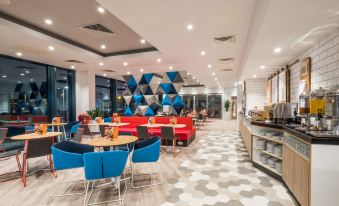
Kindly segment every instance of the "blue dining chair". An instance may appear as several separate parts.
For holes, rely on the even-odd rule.
[[[86,181],[86,189],[84,201],[84,205],[104,204],[118,201],[119,203],[123,203],[126,194],[127,188],[127,182],[125,178],[125,183],[124,185],[125,189],[123,195],[121,195],[120,178],[124,170],[128,155],[128,151],[115,150],[113,151],[101,152],[97,152],[87,153],[83,155],[84,165],[84,169]],[[96,180],[109,179],[113,179],[111,178],[115,178],[117,184],[118,194],[119,196],[117,200],[111,200],[102,202],[90,203],[89,204],[93,191],[94,184]],[[88,200],[87,200],[89,185],[92,182],[91,192],[89,196]]]
[[[80,128],[80,123],[73,125],[70,130],[69,133],[68,139],[72,139],[72,135],[74,137],[76,133],[78,128]]]
[[[134,146],[134,150],[132,156],[132,180],[131,187],[134,188],[139,188],[162,184],[162,180],[160,167],[158,164],[159,171],[158,173],[154,173],[149,170],[150,172],[146,174],[136,174],[133,169],[134,165],[140,163],[156,163],[159,159],[160,155],[160,151],[161,141],[160,137],[152,137],[150,138],[142,141],[136,142]],[[134,183],[134,176],[138,176],[139,175],[150,175],[150,179],[151,183],[146,185],[140,186],[135,186]],[[154,183],[152,175],[155,175],[153,174],[158,174],[160,179],[158,183]]]
[[[67,170],[71,169],[80,168],[84,166],[83,159],[83,154],[86,153],[90,152],[94,152],[94,147],[87,145],[81,144],[71,141],[63,141],[52,146],[52,152],[54,167],[55,170]],[[54,197],[58,197],[76,195],[84,194],[86,192],[85,191],[81,193],[67,193],[70,188],[74,185],[73,183],[79,181],[72,181],[70,185],[66,188],[63,194],[57,195],[51,195]]]
[[[110,117],[108,118],[104,118],[104,122],[107,123],[112,123],[112,118]]]

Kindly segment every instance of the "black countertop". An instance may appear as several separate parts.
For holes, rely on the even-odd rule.
[[[318,136],[316,137],[301,131],[294,129],[283,124],[271,123],[273,122],[268,123],[260,121],[253,121],[247,118],[249,120],[250,120],[252,125],[262,126],[267,127],[284,130],[293,135],[309,143],[314,144],[320,144],[335,145],[339,145],[339,139],[338,137]]]

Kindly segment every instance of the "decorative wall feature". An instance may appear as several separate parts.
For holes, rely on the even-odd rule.
[[[181,98],[178,94],[184,83],[180,72],[167,72],[162,74],[154,73],[147,73],[140,76],[135,76],[131,75],[123,76],[127,85],[126,89],[124,93],[124,97],[127,107],[125,110],[125,115],[128,116],[136,115],[143,116],[152,116],[156,115],[160,107],[165,105],[169,105],[169,115],[179,116],[184,106],[184,104]],[[158,101],[160,96],[163,96],[162,101]]]

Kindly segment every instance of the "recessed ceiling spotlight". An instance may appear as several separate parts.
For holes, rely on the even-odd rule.
[[[210,64],[208,64],[207,67],[210,68],[213,66]]]
[[[219,80],[217,79],[219,78],[214,78],[215,81]]]
[[[103,44],[99,47],[102,49],[106,49],[106,45]]]
[[[105,73],[102,75],[106,77],[108,75]]]
[[[206,53],[205,51],[201,51],[200,53],[203,57]]]
[[[187,86],[189,84],[186,83],[183,85]]]
[[[173,67],[171,66],[170,65],[169,70],[173,70]]]
[[[31,72],[28,70],[26,70],[25,73],[29,74]]]
[[[256,78],[258,76],[254,75],[253,74],[253,78]]]
[[[23,54],[20,52],[16,52],[17,57],[18,56],[22,56]]]
[[[102,62],[100,62],[99,65],[102,66],[105,64]]]
[[[50,25],[54,24],[52,23],[54,22],[50,19],[46,19],[44,20],[45,24]]]
[[[188,28],[186,29],[190,31],[193,30],[194,26],[192,24],[188,24],[186,28]]]
[[[19,75],[23,76],[26,74],[22,73]]]
[[[75,66],[73,65],[71,65],[70,68],[75,69]]]
[[[186,73],[186,75],[190,75],[190,73]]]
[[[105,11],[105,9],[101,7],[98,7],[97,10],[99,13],[104,13]]]
[[[31,82],[35,81],[33,80],[35,79],[30,79]]]
[[[128,66],[128,62],[124,62],[123,64],[124,66]]]
[[[52,46],[50,46],[47,48],[51,51],[54,51],[56,49]]]
[[[215,74],[215,73],[214,71],[213,73],[210,74],[214,76]]]
[[[144,69],[140,69],[140,72],[144,72]]]
[[[146,42],[146,40],[142,39],[140,40],[141,44],[145,44]]]
[[[265,65],[261,65],[260,68],[261,69],[265,69],[266,68]]]
[[[275,54],[276,53],[280,53],[282,49],[279,47],[278,47],[274,49]]]
[[[162,60],[163,59],[159,58],[157,60],[158,63],[162,62]]]
[[[236,86],[239,84],[236,82],[233,84]]]
[[[195,79],[194,75],[192,78],[193,79]]]
[[[2,75],[3,78],[7,78],[7,76],[6,75]]]
[[[132,73],[129,71],[126,73],[129,75]]]

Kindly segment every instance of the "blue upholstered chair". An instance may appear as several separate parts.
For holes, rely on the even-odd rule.
[[[128,151],[114,150],[116,151],[99,152],[87,153],[83,155],[84,165],[84,169],[86,181],[86,192],[84,200],[84,205],[89,205],[93,190],[95,180],[108,179],[115,178],[117,182],[117,186],[119,197],[117,200],[113,200],[109,201],[94,203],[90,203],[90,205],[97,204],[101,204],[118,201],[119,203],[123,203],[127,189],[127,182],[125,178],[125,191],[121,197],[120,179],[125,167],[128,155]],[[90,182],[92,182],[91,192],[89,196],[88,201],[87,199],[88,191]]]
[[[134,176],[141,175],[147,175],[145,174],[138,174],[134,173],[133,168],[135,164],[140,163],[156,163],[159,159],[160,155],[160,151],[161,141],[160,137],[154,137],[135,143],[132,158],[132,180],[131,187],[134,188],[138,188],[156,185],[158,185],[162,183],[162,179],[160,170],[160,166],[159,169],[159,173],[152,173],[151,170],[148,174],[150,175],[150,179],[151,183],[147,185],[139,186],[135,186],[134,183]],[[155,183],[154,182],[152,176],[154,174],[158,174],[159,176],[159,182]]]
[[[104,122],[107,123],[111,123],[112,122],[112,118],[110,117],[108,118],[104,118]]]
[[[73,125],[69,131],[68,139],[72,139],[72,137],[74,137],[76,133],[78,128],[80,128],[80,123]]]
[[[54,169],[57,170],[64,170],[71,169],[80,168],[84,166],[83,159],[83,154],[86,153],[90,152],[94,152],[94,147],[87,145],[80,144],[72,141],[63,141],[52,146],[52,152],[54,165]],[[73,184],[71,184],[71,185],[67,187],[63,194],[59,195],[52,195],[55,196],[68,196],[73,195],[84,194],[84,192],[80,193],[67,193],[67,191],[71,188]]]

